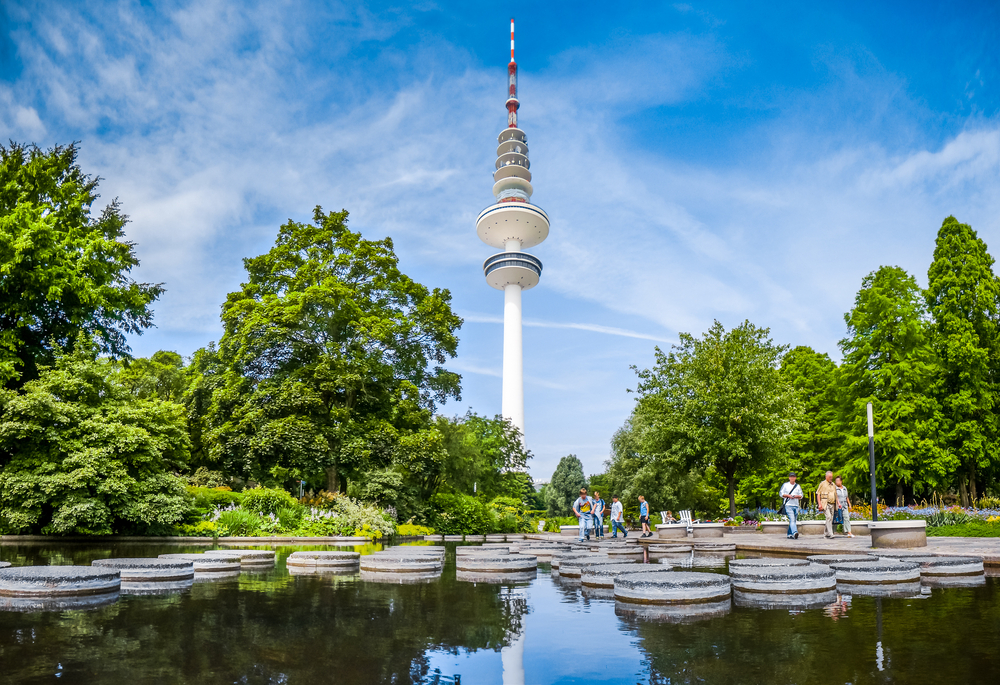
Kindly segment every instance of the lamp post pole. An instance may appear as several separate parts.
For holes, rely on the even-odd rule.
[[[867,406],[868,440],[870,467],[871,495],[872,521],[877,521],[877,499],[876,476],[874,441],[873,416],[872,403],[868,402]]]

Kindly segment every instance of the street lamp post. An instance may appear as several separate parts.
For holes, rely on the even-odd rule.
[[[870,401],[867,405],[868,439],[870,466],[871,498],[871,506],[872,510],[871,515],[872,521],[877,521],[877,499],[876,476],[874,441],[873,414],[872,404]]]

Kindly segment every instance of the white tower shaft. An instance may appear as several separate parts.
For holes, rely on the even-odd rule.
[[[521,431],[523,442],[525,429],[524,420],[523,353],[522,330],[522,287],[517,284],[506,284],[504,288],[504,321],[502,391],[502,415]]]

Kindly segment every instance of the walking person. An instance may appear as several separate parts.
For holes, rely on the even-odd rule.
[[[851,505],[849,498],[849,494],[846,488],[843,484],[841,476],[836,476],[834,482],[837,494],[837,509],[840,516],[843,529],[847,536],[851,538],[855,537],[851,531],[850,515]]]
[[[595,537],[596,539],[600,540],[604,539],[604,534],[603,519],[605,508],[605,502],[600,496],[600,492],[595,490],[593,499],[594,503],[593,518]]]
[[[789,522],[787,533],[788,539],[797,539],[799,534],[797,530],[797,519],[800,503],[804,496],[801,488],[796,482],[797,477],[795,472],[788,473],[788,482],[782,485],[779,493],[783,500],[784,510]]]
[[[573,510],[579,521],[579,541],[589,540],[590,536],[589,532],[592,524],[593,501],[587,494],[587,488],[584,487],[580,489],[580,495],[575,501],[573,505]]]
[[[640,495],[638,499],[640,503],[640,521],[643,533],[640,536],[644,538],[653,536],[649,525],[649,518],[648,514],[649,508],[648,504],[645,500],[644,496]]]
[[[825,516],[825,528],[824,537],[830,539],[834,537],[833,528],[833,520],[837,505],[837,498],[836,487],[833,482],[833,471],[827,471],[825,475],[825,480],[821,482],[816,492],[817,504],[819,510],[824,512]]]
[[[612,537],[617,539],[617,530],[621,530],[624,538],[627,538],[627,531],[624,526],[623,513],[623,506],[617,496],[613,496],[613,502],[611,508]]]

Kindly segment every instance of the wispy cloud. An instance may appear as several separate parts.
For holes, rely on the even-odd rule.
[[[595,324],[555,322],[530,319],[523,319],[522,324],[527,327],[578,330],[610,335],[668,343],[674,343],[677,341],[659,336],[614,327]],[[503,317],[473,313],[461,313],[462,318],[468,322],[477,323],[504,324]]]

